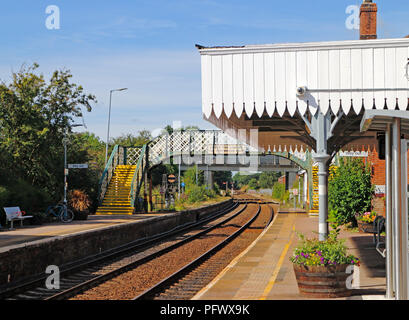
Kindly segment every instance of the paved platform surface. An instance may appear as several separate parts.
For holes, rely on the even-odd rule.
[[[137,215],[122,215],[112,216],[114,215],[100,216],[92,215],[88,216],[88,220],[82,221],[75,220],[69,223],[55,222],[36,226],[32,225],[29,225],[21,227],[19,222],[15,222],[13,231],[3,226],[0,230],[0,251],[7,250],[8,247],[23,244],[27,244],[31,242],[47,238],[78,233],[90,230],[98,229],[119,224],[129,223],[154,217],[160,216],[162,214],[139,214]]]
[[[200,300],[309,300],[300,296],[292,264],[289,259],[298,240],[296,231],[304,234],[308,237],[317,237],[318,223],[318,217],[310,217],[306,214],[289,210],[278,214],[268,229],[264,231],[252,245],[244,251],[207,286],[192,299]],[[354,283],[360,283],[359,289],[353,289],[353,297],[343,298],[339,300],[373,300],[384,299],[386,287],[385,272],[385,261],[376,251],[373,244],[371,235],[342,230],[339,238],[346,238],[346,243],[352,253],[359,257],[362,262],[358,272],[354,272]]]

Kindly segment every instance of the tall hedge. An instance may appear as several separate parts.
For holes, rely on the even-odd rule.
[[[345,158],[340,160],[340,166],[334,173],[328,184],[329,213],[331,222],[341,225],[351,222],[355,225],[356,221],[354,217],[356,213],[362,213],[371,209],[371,202],[374,192],[374,187],[371,181],[371,169],[369,165],[365,165],[361,158]]]

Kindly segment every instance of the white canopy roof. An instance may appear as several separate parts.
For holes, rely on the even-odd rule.
[[[303,115],[308,109],[314,115],[319,107],[325,115],[330,108],[336,115],[340,109],[347,115],[351,110],[358,115],[363,109],[382,109],[386,106],[390,110],[407,110],[408,104],[409,81],[408,77],[409,39],[383,39],[381,40],[368,40],[309,43],[263,45],[236,47],[221,47],[207,48],[199,47],[202,61],[202,105],[203,113],[207,119],[212,115],[219,119],[223,112],[228,120],[234,112],[239,119],[244,111],[249,118],[255,113],[260,118],[265,111],[271,118],[275,112],[281,117],[287,110],[291,117],[298,111]],[[297,97],[297,87],[305,87],[309,90],[305,96]]]

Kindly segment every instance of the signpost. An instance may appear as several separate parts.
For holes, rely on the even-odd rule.
[[[88,169],[88,164],[68,164],[68,169]]]
[[[171,183],[175,183],[176,182],[176,178],[175,175],[171,174],[168,176],[168,182]]]

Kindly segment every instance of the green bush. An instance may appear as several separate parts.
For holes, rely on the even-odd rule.
[[[258,180],[254,178],[250,180],[248,186],[249,184],[249,188],[253,190],[255,190],[259,188],[258,184]]]
[[[210,188],[206,189],[205,188],[206,197],[209,198],[215,198],[217,195],[216,191],[213,189],[208,189]]]
[[[220,195],[221,191],[219,185],[216,183],[214,183],[213,189],[215,193],[215,195]]]
[[[26,182],[22,180],[16,180],[14,184],[9,186],[0,186],[0,223],[3,227],[6,223],[6,215],[3,209],[5,207],[20,207],[21,210],[26,212],[28,215],[32,215],[35,212],[44,212],[48,205],[49,205],[53,202],[47,192]]]
[[[371,211],[371,202],[374,190],[371,180],[371,170],[369,166],[365,165],[361,159],[348,159],[344,161],[340,160],[340,165],[329,182],[328,187],[328,191],[329,211],[330,221],[337,225],[341,225],[352,222],[354,225],[356,224],[355,213],[363,213],[367,211]]]
[[[3,186],[0,186],[0,223],[3,227],[6,223],[6,215],[3,209],[3,208],[8,206],[7,202],[10,195],[10,192],[7,187]]]
[[[191,185],[187,191],[186,193],[188,197],[187,202],[191,204],[197,202],[205,201],[207,199],[206,196],[206,190],[204,186],[201,186]]]
[[[48,194],[47,192],[26,182],[22,180],[17,180],[14,185],[8,187],[9,189],[9,195],[7,201],[7,206],[20,206],[21,210],[26,211],[28,215],[31,212],[38,212],[45,211],[48,205],[54,202]]]
[[[285,186],[283,183],[277,182],[273,185],[273,189],[272,194],[273,199],[279,200],[283,200],[285,193]]]

